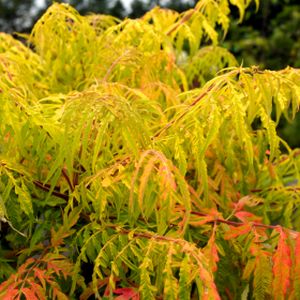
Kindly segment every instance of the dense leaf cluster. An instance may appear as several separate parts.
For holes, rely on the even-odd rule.
[[[291,120],[298,109],[300,100],[300,71],[292,68],[276,71],[237,67],[233,55],[218,46],[220,30],[225,35],[229,25],[229,2],[239,8],[241,21],[250,0],[202,0],[192,9],[181,14],[156,7],[140,19],[121,21],[110,16],[98,15],[82,16],[70,6],[59,4],[52,5],[34,27],[26,46],[5,34],[0,34],[0,95],[1,99],[0,116],[0,215],[2,224],[0,257],[1,299],[148,299],[284,299],[298,299],[300,294],[299,173],[299,150],[293,150],[277,136],[276,127],[281,115]]]

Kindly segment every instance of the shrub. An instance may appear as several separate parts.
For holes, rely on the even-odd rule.
[[[192,9],[181,14],[156,7],[140,19],[121,21],[112,17],[99,15],[81,16],[69,5],[53,4],[35,25],[26,46],[6,34],[1,34],[0,127],[0,178],[2,231],[0,265],[0,295],[1,299],[144,299],[291,299],[300,299],[299,170],[299,151],[291,149],[275,132],[280,117],[293,118],[300,103],[300,71],[289,67],[280,71],[261,70],[257,67],[245,68],[237,66],[234,57],[219,45],[220,35],[225,35],[229,25],[229,1],[202,0]],[[240,10],[240,20],[251,1],[231,1]]]

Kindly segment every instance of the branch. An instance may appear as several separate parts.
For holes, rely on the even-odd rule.
[[[212,90],[215,85],[213,84],[207,88],[207,90],[202,93],[189,105],[188,106],[185,111],[182,112],[180,116],[176,119],[174,119],[169,122],[162,128],[156,133],[154,135],[151,139],[156,138],[159,136],[176,122],[182,119],[189,111],[189,109],[193,107],[200,101]]]
[[[66,180],[72,192],[74,191],[74,187],[69,177],[65,168],[62,168],[62,174],[63,176]]]
[[[49,185],[45,184],[45,185],[41,182],[37,180],[33,180],[34,185],[41,189],[45,191],[49,192],[51,188]],[[51,194],[57,197],[62,199],[67,200],[69,199],[69,195],[63,194],[54,190]]]
[[[271,229],[275,229],[279,227],[281,227],[290,232],[291,234],[292,232],[293,237],[298,235],[298,232],[288,228],[285,228],[279,225],[268,225],[260,223],[254,222],[249,222],[253,227],[257,227]],[[221,223],[229,225],[238,227],[239,226],[245,225],[246,224],[242,222],[223,220],[225,219],[214,218],[216,219],[206,222],[209,223]],[[189,212],[193,215],[207,217],[211,215],[203,213],[193,211]]]
[[[159,240],[177,243],[181,243],[187,240],[173,238],[165,236],[143,232],[134,232],[132,236],[136,237]],[[256,227],[270,229],[274,230],[280,227],[284,229],[289,232],[292,238],[296,238],[298,236],[299,232],[283,227],[279,225],[268,225],[260,223],[254,222],[248,222],[250,223],[252,227]],[[241,222],[234,221],[230,221],[218,218],[215,218],[215,219],[207,221],[207,223],[211,223],[215,224],[217,223],[221,223],[237,227],[245,225],[245,223]],[[123,229],[122,227],[120,230],[119,225],[109,224],[111,225],[107,225],[107,227],[114,228],[118,230],[121,234],[127,234],[132,233],[132,230]],[[199,212],[191,211],[190,214],[195,215],[203,217],[208,217],[211,215]],[[186,210],[182,210],[183,213]]]
[[[189,242],[183,239],[173,238],[156,234],[152,234],[145,232],[134,232],[133,235],[133,237],[137,237],[149,239],[153,239],[157,240],[166,241],[170,242],[179,243],[179,244],[185,242],[183,243]],[[118,225],[115,225],[111,224],[106,226],[108,227],[116,229],[117,229],[118,232],[122,234],[127,234],[132,233],[132,230],[125,229],[121,228],[121,230]]]

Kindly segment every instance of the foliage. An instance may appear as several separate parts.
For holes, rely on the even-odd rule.
[[[254,5],[246,12],[245,19],[242,26],[233,21],[230,26],[229,34],[225,44],[235,55],[239,61],[243,60],[243,65],[250,66],[254,64],[259,65],[264,68],[279,69],[284,68],[287,64],[298,68],[300,65],[299,43],[300,34],[299,27],[300,21],[299,2],[295,0],[286,0],[284,1],[272,0],[261,1],[261,7],[257,14],[250,12],[255,10]]]
[[[112,17],[100,15],[81,16],[72,7],[62,4],[53,4],[36,24],[25,46],[8,35],[1,33],[0,128],[1,142],[0,153],[0,216],[2,221],[0,298],[5,299],[109,299],[267,299],[298,299],[300,291],[299,176],[300,159],[298,150],[293,150],[277,135],[276,128],[281,116],[291,120],[298,110],[300,95],[300,71],[292,68],[275,71],[238,67],[233,56],[218,45],[229,27],[229,1],[202,0],[192,9],[181,14],[156,7],[140,19],[121,21]],[[231,1],[240,10],[240,20],[251,1]]]
[[[288,65],[298,68],[300,67],[300,18],[299,1],[295,0],[287,0],[283,1],[273,0],[266,0],[261,2],[261,7],[257,14],[252,13],[250,8],[247,12],[242,26],[235,21],[231,22],[228,37],[224,44],[236,57],[239,63],[243,63],[244,66],[258,65],[262,68],[281,69]],[[300,139],[298,134],[300,127],[300,115],[298,114],[292,124],[283,119],[279,122],[278,134],[288,142],[290,146],[294,148],[300,146]],[[256,7],[252,7],[253,12]]]

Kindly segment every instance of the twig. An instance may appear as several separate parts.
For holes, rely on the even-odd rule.
[[[62,174],[63,176],[66,180],[72,192],[74,191],[74,187],[67,173],[65,168],[62,169]]]
[[[180,243],[182,242],[182,239],[177,239],[165,236],[158,235],[154,233],[154,234],[147,233],[143,232],[134,232],[133,235],[135,237],[139,237],[143,238],[160,240],[165,241]],[[284,228],[286,230],[292,234],[290,235],[294,238],[298,236],[299,232],[286,228],[283,227],[279,225],[268,225],[260,223],[254,222],[249,222],[249,223],[252,227],[256,227],[270,229]],[[245,225],[246,223],[234,221],[230,221],[218,218],[214,218],[213,220],[208,220],[207,223],[221,223],[237,227]],[[203,217],[207,217],[211,216],[211,215],[199,212],[191,211],[190,214],[195,215]],[[128,234],[132,232],[132,230],[129,230],[121,228],[119,231],[122,234]],[[109,227],[117,229],[120,227],[116,225],[111,224],[106,227]],[[183,213],[186,210],[182,210]]]
[[[181,115],[175,119],[174,119],[169,122],[162,128],[156,133],[154,135],[151,139],[156,138],[159,136],[176,122],[177,122],[183,118],[189,111],[188,109],[189,109],[194,106],[200,101],[213,89],[214,85],[215,84],[213,84],[209,86],[206,91],[202,93],[189,105],[185,111],[183,111]]]
[[[241,222],[224,220],[224,219],[215,218],[215,219],[209,221],[206,223],[223,223],[229,225],[238,227],[239,226],[245,225],[245,223]],[[271,229],[275,229],[279,227],[283,227],[279,225],[268,225],[260,223],[254,222],[250,222],[248,223],[252,225],[250,226],[257,227]],[[207,217],[211,215],[203,213],[193,211],[189,212],[193,215]],[[298,235],[298,232],[288,228],[283,228],[285,229],[294,235]]]
[[[189,21],[195,12],[195,10],[191,10],[191,11],[185,14],[182,19],[178,23],[174,24],[174,26],[166,32],[166,35],[170,36],[170,35],[182,25],[186,22]]]
[[[49,185],[45,185],[41,182],[37,180],[33,180],[33,183],[39,188],[45,191],[49,192],[51,188],[50,189]],[[57,197],[62,199],[67,200],[69,199],[69,195],[63,194],[54,190],[51,194]]]

